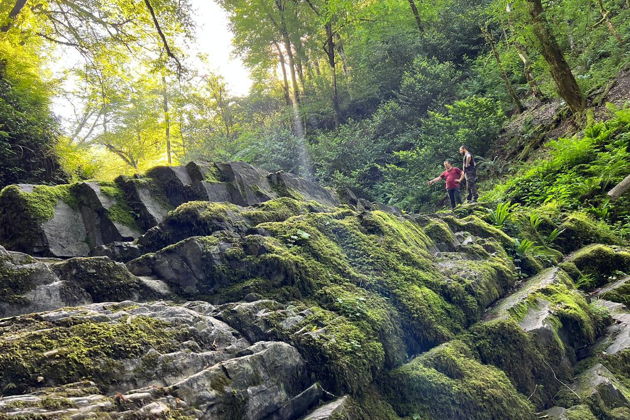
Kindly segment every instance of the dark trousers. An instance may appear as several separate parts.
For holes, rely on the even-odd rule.
[[[477,177],[475,171],[466,171],[465,173],[467,193],[467,201],[472,202],[477,201],[478,197],[477,186]]]
[[[460,195],[460,190],[459,188],[455,188],[453,189],[447,189],[447,191],[450,201],[451,208],[453,209],[455,208],[457,204],[462,204],[461,193]]]

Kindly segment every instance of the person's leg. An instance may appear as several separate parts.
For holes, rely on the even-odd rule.
[[[463,204],[461,195],[460,190],[459,188],[458,188],[454,190],[454,196],[456,204]]]
[[[471,178],[471,179],[468,185],[469,185],[469,200],[471,200],[474,202],[476,202],[478,198],[477,185],[477,181],[476,176],[472,177]]]
[[[467,171],[465,171],[465,175],[466,191],[467,195],[466,196],[466,200],[468,203],[471,202],[472,198],[472,187],[471,174]]]
[[[448,189],[447,191],[450,202],[451,209],[454,209],[456,204],[455,203],[455,191],[457,190],[452,189]]]

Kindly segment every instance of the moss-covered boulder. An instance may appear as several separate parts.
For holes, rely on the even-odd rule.
[[[630,276],[624,276],[603,288],[599,292],[599,297],[606,300],[621,303],[630,309]]]
[[[127,300],[141,301],[146,300],[172,297],[165,287],[156,286],[151,282],[146,282],[130,273],[124,264],[113,261],[106,257],[75,257],[62,262],[51,264],[51,269],[59,278],[80,288],[89,294],[93,302],[111,302]]]
[[[568,215],[558,228],[560,233],[554,243],[564,252],[569,253],[592,243],[611,244],[619,244],[622,242],[620,238],[612,232],[610,228],[605,223],[595,221],[587,215],[582,213],[573,213]]]
[[[72,193],[69,185],[53,186],[38,186],[21,184],[5,187],[0,193],[0,244],[10,249],[36,255],[64,257],[87,255],[89,251],[89,247],[86,241],[87,233],[76,199]]]
[[[412,417],[439,419],[535,419],[534,408],[524,395],[518,392],[503,372],[493,366],[485,365],[476,360],[473,352],[462,341],[454,340],[433,349],[391,372],[384,378],[383,386],[390,402],[400,415]]]
[[[0,318],[12,316],[24,313],[28,313],[54,309],[65,306],[73,306],[91,302],[91,297],[87,292],[75,283],[60,281],[48,265],[26,254],[7,251],[0,245]]]
[[[572,263],[584,274],[591,276],[592,280],[584,284],[584,287],[589,288],[597,287],[607,283],[613,277],[621,274],[630,272],[630,250],[620,247],[598,244],[594,244],[585,247],[575,252],[567,257],[566,261]]]

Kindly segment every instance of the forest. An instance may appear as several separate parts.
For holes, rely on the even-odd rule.
[[[270,170],[284,170],[310,177],[335,188],[348,187],[363,197],[411,210],[436,208],[442,196],[440,189],[426,186],[445,158],[460,159],[456,148],[465,143],[478,155],[486,180],[515,172],[532,146],[528,142],[540,135],[527,112],[551,103],[564,103],[573,125],[564,132],[570,135],[593,120],[593,101],[628,63],[629,4],[622,0],[509,1],[409,0],[218,0],[228,14],[235,48],[250,70],[254,83],[248,95],[234,98],[220,75],[191,69],[187,45],[195,31],[192,5],[186,0],[100,1],[85,0],[21,1],[2,2],[0,148],[2,164],[0,186],[16,182],[95,179],[110,180],[120,173],[134,174],[157,164],[176,164],[195,160],[220,161],[243,160]],[[65,97],[73,105],[73,116],[62,125],[49,110],[55,97]],[[80,56],[79,64],[53,79],[50,69],[63,51]],[[503,127],[521,115],[522,138],[507,138]]]

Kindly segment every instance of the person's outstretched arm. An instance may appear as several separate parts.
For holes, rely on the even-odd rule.
[[[431,185],[441,180],[442,178],[441,174],[440,176],[437,177],[429,181],[428,180],[428,185]]]

